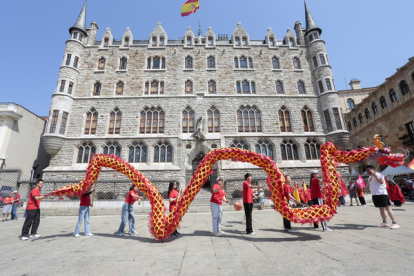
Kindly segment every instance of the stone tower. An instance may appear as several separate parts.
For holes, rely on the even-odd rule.
[[[305,2],[306,30],[300,30],[301,28],[300,23],[297,22],[295,27],[298,38],[298,43],[303,39],[301,39],[304,35],[304,42],[308,47],[313,69],[312,75],[314,84],[316,84],[316,88],[315,90],[319,92],[319,103],[321,111],[325,124],[325,128],[327,135],[327,139],[331,141],[341,149],[344,150],[349,140],[349,132],[346,131],[345,125],[342,114],[339,95],[336,90],[333,78],[332,69],[329,62],[325,45],[325,41],[321,37],[322,30],[317,26]]]
[[[58,80],[55,92],[52,96],[52,100],[49,115],[47,130],[43,136],[42,140],[45,150],[51,155],[55,155],[61,149],[65,142],[66,132],[68,122],[68,118],[71,111],[74,98],[73,97],[76,87],[80,70],[81,62],[80,58],[84,51],[84,43],[86,43],[88,39],[86,28],[86,15],[87,1],[85,1],[84,5],[74,25],[69,29],[70,39],[66,41],[66,45],[62,62],[59,73]]]

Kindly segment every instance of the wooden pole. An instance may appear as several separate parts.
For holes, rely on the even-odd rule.
[[[97,181],[95,181],[95,187],[93,192],[92,201],[92,207],[93,207],[96,190],[96,187]]]
[[[369,187],[369,185],[373,177],[374,176],[371,176],[367,184],[367,187]],[[381,164],[379,162],[376,168],[374,174],[376,172]]]

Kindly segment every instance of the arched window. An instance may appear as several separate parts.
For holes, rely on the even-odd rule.
[[[299,94],[306,94],[305,87],[304,83],[302,81],[298,81],[297,83],[298,87],[298,90]]]
[[[124,47],[129,47],[129,37],[125,37],[124,42]]]
[[[394,89],[391,89],[389,93],[390,95],[391,102],[393,103],[398,100],[397,95],[397,94]]]
[[[294,69],[301,69],[301,67],[299,59],[296,57],[294,57],[293,60]]]
[[[104,47],[107,48],[109,47],[109,38],[105,38],[104,41]]]
[[[188,107],[182,111],[182,121],[183,133],[194,133],[194,129],[195,115],[194,111],[189,107]]]
[[[193,69],[193,61],[192,57],[188,56],[187,55],[185,62],[185,68],[188,69]]]
[[[305,133],[306,132],[314,132],[314,127],[312,113],[307,107],[304,107],[301,112],[302,116],[303,125]]]
[[[273,148],[271,144],[266,140],[263,141],[259,140],[257,144],[255,146],[255,152],[261,154],[270,158],[273,160]]]
[[[348,97],[347,102],[348,108],[355,108],[355,105],[353,99],[349,98]]]
[[[122,59],[121,57],[119,69],[122,70],[126,70],[127,66],[127,58],[123,57]]]
[[[356,118],[354,116],[353,121],[354,127],[357,127],[358,125]]]
[[[241,38],[237,37],[235,39],[235,46],[240,47],[240,39]]]
[[[249,82],[245,80],[245,81],[242,82],[242,86],[243,94],[250,94],[250,87]]]
[[[289,45],[290,47],[294,47],[294,42],[292,38],[289,38]]]
[[[152,37],[152,46],[155,47],[157,46],[157,37],[153,36],[155,37]]]
[[[348,122],[348,131],[351,131],[352,130],[352,126],[351,122]]]
[[[365,122],[364,121],[363,116],[360,112],[358,116],[359,121],[361,124]]]
[[[164,112],[160,107],[156,108],[155,107],[149,108],[150,107],[146,107],[141,111],[140,128],[140,133],[164,133]]]
[[[128,162],[133,163],[145,163],[147,160],[147,148],[144,143],[140,142],[141,143],[134,142],[129,148],[129,155]]]
[[[77,163],[89,163],[91,158],[95,154],[96,150],[96,149],[93,143],[89,142],[91,143],[83,143],[79,148],[78,152]]]
[[[376,103],[374,103],[376,102],[372,103],[372,108],[374,115],[378,113],[378,109]]]
[[[238,109],[237,113],[238,123],[238,131],[241,132],[260,132],[262,131],[261,122],[261,115],[259,110],[254,106],[253,107],[249,106],[242,106]]]
[[[278,111],[279,117],[280,128],[281,132],[292,132],[290,117],[290,113],[285,106],[282,106],[280,110]]]
[[[368,108],[366,108],[365,111],[365,115],[366,119],[370,119],[371,117],[370,112]]]
[[[103,57],[99,59],[98,64],[98,70],[104,70],[105,68],[105,64],[106,62],[105,57],[104,59]]]
[[[277,94],[284,94],[284,92],[283,83],[281,81],[277,81],[276,84]]]
[[[214,69],[215,67],[215,58],[211,56],[208,57],[207,65],[209,69]]]
[[[149,57],[147,63],[147,69],[165,69],[165,58],[161,58],[158,56],[152,56],[154,57]]]
[[[117,84],[116,89],[116,95],[122,95],[123,93],[124,87],[124,83],[121,81],[120,80]]]
[[[280,66],[279,59],[275,57],[272,58],[272,63],[273,69],[280,69]]]
[[[243,47],[247,47],[247,39],[248,38],[244,37],[242,39],[242,45]]]
[[[320,92],[321,93],[325,92],[324,91],[324,87],[322,81],[318,81],[318,84]]]
[[[248,146],[247,145],[244,141],[240,140],[241,141],[234,140],[230,146],[231,147],[232,147],[248,150]]]
[[[401,81],[399,85],[403,96],[408,93],[410,92],[409,86],[408,85],[406,81],[404,80],[402,81]]]
[[[214,80],[210,80],[208,84],[209,95],[210,94],[216,94],[216,82]]]
[[[211,107],[208,111],[208,132],[211,133],[216,132],[220,132],[220,113],[215,107]]]
[[[307,140],[304,146],[305,150],[306,159],[309,160],[316,160],[320,159],[320,145],[315,140],[309,141],[311,140]]]
[[[247,66],[247,61],[246,57],[242,56],[240,58],[240,68],[245,69],[249,68]]]
[[[274,39],[273,38],[269,38],[269,44],[272,48],[273,47],[275,46]]]
[[[185,87],[185,94],[193,94],[193,84],[189,79],[187,82],[186,80]]]
[[[236,56],[234,59],[234,63],[235,69],[238,69],[239,67],[239,60]]]
[[[98,113],[93,107],[91,110],[86,113],[86,118],[85,129],[84,134],[96,134],[96,130],[98,117]]]
[[[192,43],[192,37],[191,36],[187,36],[187,46],[193,46]]]
[[[256,94],[255,88],[255,84],[254,82],[250,82],[246,80],[245,80],[241,82],[240,81],[236,82],[237,95],[238,94]]]
[[[383,109],[387,107],[387,103],[385,98],[383,95],[380,99],[380,103],[382,108]]]
[[[119,142],[113,142],[115,143],[109,142],[104,146],[104,150],[103,153],[106,154],[112,154],[120,157],[121,155],[121,146],[117,143]]]
[[[213,38],[214,37],[210,36],[208,38],[208,46],[213,46]]]
[[[99,96],[101,91],[101,84],[100,82],[96,82],[94,86],[94,88],[93,95],[95,96]]]
[[[237,83],[236,81],[236,86],[237,94],[241,94],[241,85],[239,81]]]
[[[253,63],[252,58],[248,58],[249,69],[253,69],[254,67],[253,68]]]
[[[172,154],[173,154],[172,150],[172,146],[167,142],[161,143],[163,142],[158,142],[154,148],[154,162],[158,163],[161,162],[172,162]]]
[[[147,81],[145,84],[145,95],[150,95],[148,94],[155,95],[159,95],[157,94],[163,95],[164,93],[164,82],[159,82],[154,80],[151,83]]]
[[[165,46],[165,38],[164,37],[160,37],[160,41],[159,46],[161,47]]]
[[[160,57],[156,56],[153,58],[153,65],[152,69],[160,69]]]
[[[282,160],[299,160],[298,152],[296,144],[291,140],[287,141],[288,140],[284,140],[282,144],[280,146],[282,158]]]
[[[108,133],[111,134],[120,134],[120,130],[122,113],[118,108],[115,108],[110,114],[110,120]]]

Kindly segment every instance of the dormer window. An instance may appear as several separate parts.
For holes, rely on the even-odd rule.
[[[187,38],[187,46],[191,47],[192,45],[193,47],[192,42],[192,38],[193,37],[189,36]]]
[[[294,42],[292,38],[289,38],[289,45],[290,47],[294,47]]]
[[[158,38],[154,37],[152,39],[152,46],[155,47],[157,46],[157,39]]]
[[[274,41],[274,39],[273,38],[269,38],[269,44],[272,48],[273,47],[275,46]]]
[[[235,45],[236,47],[240,47],[240,39],[241,38],[237,37],[235,39]]]
[[[124,47],[129,47],[129,37],[125,37],[124,42]]]
[[[164,37],[160,37],[160,47],[166,46],[165,45],[165,41]]]
[[[109,47],[109,38],[105,38],[104,41],[104,47],[107,48]]]
[[[213,46],[213,38],[214,37],[210,36],[208,38],[208,46]]]
[[[244,37],[242,39],[242,45],[243,47],[247,47],[247,39],[248,38]]]

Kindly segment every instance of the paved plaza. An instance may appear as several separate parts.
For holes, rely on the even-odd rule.
[[[147,225],[148,215],[136,215],[136,226],[140,236],[129,236],[119,237],[115,234],[120,222],[120,216],[109,216],[91,217],[91,230],[96,236],[74,238],[72,234],[78,217],[42,217],[38,233],[43,237],[26,241],[18,240],[24,219],[0,223],[2,256],[0,267],[0,275],[238,275],[410,275],[414,264],[414,202],[409,202],[400,208],[392,207],[402,229],[395,230],[375,227],[381,222],[379,211],[370,203],[365,207],[352,206],[340,207],[336,216],[327,224],[334,232],[324,232],[314,231],[310,225],[293,225],[298,233],[288,233],[283,230],[282,218],[279,213],[270,209],[263,211],[257,209],[253,210],[253,218],[258,221],[252,224],[258,235],[250,236],[244,235],[243,212],[230,211],[223,214],[223,230],[227,233],[220,237],[211,237],[211,213],[189,213],[184,216],[181,226],[181,236],[162,242],[154,241],[149,233]]]

